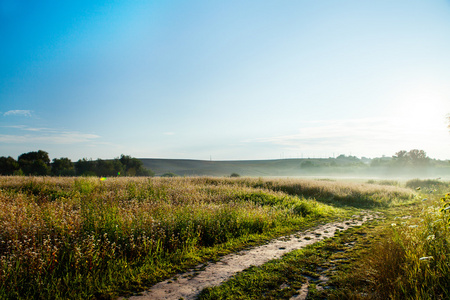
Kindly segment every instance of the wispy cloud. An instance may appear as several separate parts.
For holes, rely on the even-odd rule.
[[[22,134],[0,134],[0,143],[37,143],[60,144],[70,144],[90,142],[101,137],[94,134],[83,133],[72,131],[66,131],[58,130],[47,128],[35,128],[22,125],[16,126],[5,126],[5,127],[17,129],[21,131],[26,131],[32,133]]]
[[[169,135],[175,135],[175,132],[165,132],[162,134],[167,135],[171,136]]]
[[[3,116],[16,116],[31,117],[32,115],[32,111],[30,110],[10,110],[4,113],[3,112]]]
[[[398,119],[382,118],[368,118],[366,119],[338,120],[328,120],[309,122],[304,122],[298,132],[293,134],[259,138],[247,140],[246,143],[254,143],[275,145],[289,151],[322,152],[326,153],[341,152],[346,153],[350,152],[371,155],[379,153],[389,153],[403,149],[408,149],[418,147],[431,146],[433,140],[438,133],[438,129],[432,130],[420,124],[411,124],[411,121],[407,121]]]
[[[359,139],[357,140],[387,139],[393,136],[392,124],[388,125],[386,120],[374,119],[362,119],[360,120],[338,120],[305,122],[303,127],[298,130],[298,133],[287,135],[254,139],[250,141],[257,142],[265,142],[283,145],[292,145],[300,143],[304,143],[308,144],[313,143],[346,143],[352,140]]]
[[[9,126],[4,126],[2,127],[9,128],[20,129],[20,130],[36,132],[57,132],[59,131],[49,128],[43,128],[29,127],[25,125],[11,125]]]

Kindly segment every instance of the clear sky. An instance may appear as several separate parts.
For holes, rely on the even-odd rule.
[[[141,158],[181,158],[215,160],[292,158],[299,157],[332,157],[340,154],[370,157],[391,156],[400,150],[424,149],[431,158],[450,159],[450,136],[445,116],[450,113],[450,0],[356,0],[188,1],[103,1],[97,0],[55,1],[0,0],[0,156],[16,156],[29,151],[46,150],[51,158],[68,157],[73,160],[84,158],[113,158],[123,154]]]

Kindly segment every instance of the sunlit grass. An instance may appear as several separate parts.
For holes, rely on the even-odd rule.
[[[423,209],[416,217],[409,220],[396,222],[397,226],[388,229],[388,237],[383,241],[375,245],[372,252],[373,256],[367,257],[365,267],[372,271],[371,278],[378,283],[379,293],[394,299],[450,299],[450,232],[446,217],[440,210],[441,206],[437,196],[427,196],[431,199],[423,203]]]
[[[0,298],[10,299],[47,298],[89,298],[95,295],[117,295],[122,291],[139,290],[156,282],[183,268],[220,253],[244,246],[248,241],[289,232],[312,221],[343,216],[347,211],[339,207],[349,206],[352,210],[359,207],[392,205],[392,199],[406,203],[415,198],[412,191],[384,187],[295,180],[273,180],[242,178],[110,178],[105,179],[93,178],[4,177],[0,178]]]
[[[201,299],[267,299],[280,298],[287,299],[299,292],[300,286],[308,279],[310,281],[308,299],[450,299],[450,247],[449,212],[450,194],[441,192],[450,189],[450,183],[433,180],[413,180],[406,183],[410,190],[421,190],[423,200],[407,206],[400,206],[395,205],[388,209],[382,209],[387,218],[361,228],[341,233],[331,239],[309,246],[305,249],[287,254],[282,259],[270,262],[260,267],[251,268],[237,275],[219,287],[209,288],[202,292]],[[319,282],[319,275],[329,276],[329,281],[322,284],[321,289],[317,289],[315,284]],[[283,271],[292,269],[296,277],[290,276]],[[233,291],[232,295],[240,295],[233,298],[227,291]]]
[[[332,293],[327,297],[334,295],[339,298],[365,299],[450,299],[450,232],[447,213],[442,209],[450,198],[441,193],[445,190],[450,190],[450,183],[433,180],[413,180],[406,183],[410,188],[418,189],[423,192],[422,198],[425,200],[405,211],[396,211],[397,216],[390,219],[371,233],[371,238],[352,266],[352,272],[343,273],[342,278],[336,280],[341,284],[339,290]]]

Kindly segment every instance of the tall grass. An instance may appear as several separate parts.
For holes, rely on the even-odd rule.
[[[443,203],[450,201],[450,194],[440,198],[439,193],[446,189],[450,191],[450,183],[433,180],[414,180],[407,183],[409,187],[426,191],[422,205],[422,209],[418,216],[404,219],[397,219],[384,232],[385,238],[374,244],[369,251],[370,255],[365,256],[360,262],[360,271],[356,271],[355,274],[364,274],[369,282],[373,283],[374,295],[382,299],[450,299],[450,231],[447,212],[442,209]],[[436,191],[438,194],[430,194],[430,191]]]
[[[342,209],[323,204],[309,197],[313,196],[318,200],[333,196],[344,204],[362,203],[366,201],[377,203],[388,203],[390,195],[397,195],[406,202],[413,197],[411,191],[397,190],[385,190],[371,187],[323,182],[237,178],[111,178],[104,180],[97,178],[0,177],[0,299],[63,298],[81,299],[113,296],[123,291],[138,289],[152,284],[187,265],[197,262],[221,245],[231,247],[229,243],[242,243],[254,236],[286,232],[306,222],[345,213]]]
[[[211,184],[228,184],[246,186],[253,188],[260,188],[284,193],[288,195],[315,199],[318,201],[337,206],[353,206],[363,208],[388,207],[412,203],[416,200],[416,195],[408,189],[395,186],[391,186],[380,184],[367,184],[352,182],[326,181],[287,178],[283,179],[245,178],[230,181],[225,178],[198,178],[199,181]]]

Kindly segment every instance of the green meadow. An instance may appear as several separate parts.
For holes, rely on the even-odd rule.
[[[450,241],[449,222],[450,193],[444,193],[450,189],[450,183],[433,180],[409,180],[405,186],[416,189],[421,201],[408,205],[393,206],[377,210],[383,213],[384,218],[344,232],[338,232],[334,237],[291,252],[279,259],[271,261],[259,267],[252,267],[236,275],[218,287],[208,288],[202,291],[198,299],[289,299],[299,293],[299,290],[306,286],[308,291],[306,299],[450,299]],[[399,185],[395,181],[381,183]]]
[[[372,236],[383,237],[360,242],[370,244],[358,250],[352,260],[361,265],[359,275],[376,285],[384,277],[373,275],[383,271],[382,257],[392,252],[398,262],[395,273],[402,279],[394,278],[389,284],[398,295],[419,296],[427,295],[429,285],[435,295],[445,295],[449,258],[447,245],[449,241],[447,211],[439,195],[444,195],[450,185],[436,181],[411,181],[403,184],[388,182],[353,183],[328,180],[204,177],[149,178],[43,177],[4,176],[0,178],[0,299],[111,299],[145,290],[154,284],[202,262],[219,259],[221,255],[263,243],[269,239],[319,224],[347,218],[361,210],[375,210],[384,212],[386,218],[370,228]],[[410,223],[384,226],[406,211],[411,215]],[[201,297],[228,298],[219,288],[203,292]],[[364,275],[364,264],[379,266],[373,273]],[[343,286],[353,279],[338,277],[332,279]],[[249,300],[265,297],[241,291]],[[376,255],[364,254],[372,246]],[[428,285],[423,288],[414,284],[415,280]],[[295,252],[282,259],[295,259]],[[260,290],[274,290],[273,284],[269,286]],[[427,193],[429,199],[424,202],[422,193]],[[243,286],[252,281],[240,279]],[[277,274],[274,270],[267,269],[268,274]],[[270,276],[284,281],[282,276]],[[300,266],[299,276],[305,273]],[[283,298],[286,293],[274,297]],[[353,291],[348,284],[347,292]]]

